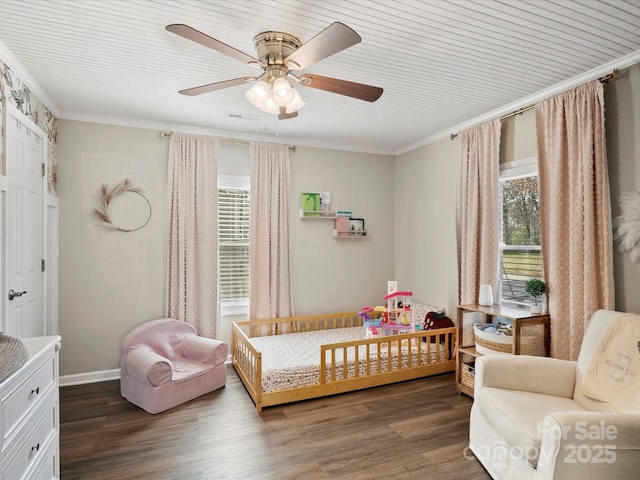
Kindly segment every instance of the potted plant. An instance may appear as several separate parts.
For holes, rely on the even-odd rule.
[[[538,314],[542,313],[542,305],[538,305],[538,297],[546,293],[547,289],[546,283],[542,280],[538,278],[532,278],[527,281],[525,285],[525,289],[527,293],[534,297],[534,305],[531,306],[531,313],[535,313]]]

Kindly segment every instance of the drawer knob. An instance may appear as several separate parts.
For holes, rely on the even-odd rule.
[[[39,393],[39,387],[36,387],[36,389],[32,389],[31,392],[31,394],[34,394],[34,392],[37,396]]]

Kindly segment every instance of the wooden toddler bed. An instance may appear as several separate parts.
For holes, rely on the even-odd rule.
[[[264,407],[351,391],[434,375],[455,370],[455,327],[368,338],[357,312],[341,313],[234,322],[232,326],[232,349],[233,365],[255,404],[258,412]]]

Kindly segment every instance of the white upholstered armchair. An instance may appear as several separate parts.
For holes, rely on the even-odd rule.
[[[470,448],[494,479],[638,479],[640,475],[640,315],[625,314],[623,327],[620,312],[601,310],[594,314],[585,333],[578,362],[543,357],[495,355],[480,357],[476,360],[474,399],[470,420]]]

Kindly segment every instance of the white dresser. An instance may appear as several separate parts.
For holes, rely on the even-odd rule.
[[[60,478],[59,444],[59,375],[58,354],[61,344],[61,336],[22,338],[30,356],[24,366],[0,383],[0,480],[48,480]]]

